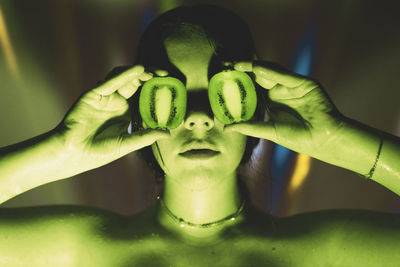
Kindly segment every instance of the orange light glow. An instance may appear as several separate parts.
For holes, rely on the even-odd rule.
[[[303,183],[309,172],[311,164],[311,159],[309,156],[302,154],[299,153],[297,156],[295,166],[295,172],[294,172],[289,184],[288,188],[288,192],[289,194],[293,194]]]
[[[0,7],[0,43],[3,53],[4,53],[6,62],[9,69],[15,79],[18,79],[19,75],[19,71],[15,55],[11,44],[6,25],[1,6]]]

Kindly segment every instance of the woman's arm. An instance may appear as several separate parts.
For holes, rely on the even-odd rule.
[[[388,134],[362,124],[354,120],[347,118],[341,114],[318,82],[309,78],[289,71],[273,63],[258,61],[254,62],[242,62],[234,64],[237,70],[251,72],[255,77],[255,81],[268,91],[267,101],[269,121],[252,121],[226,126],[225,130],[233,130],[251,136],[270,140],[297,152],[302,153],[331,164],[348,169],[366,176],[372,173],[372,179],[400,195],[400,138]],[[380,153],[378,153],[380,145],[380,137],[383,141]],[[374,167],[377,158],[377,163]]]
[[[23,142],[0,149],[0,203],[28,190],[46,183],[69,177],[104,165],[140,148],[150,145],[160,138],[169,137],[169,132],[164,130],[148,129],[129,134],[127,131],[131,118],[127,100],[135,93],[142,82],[152,78],[151,74],[145,72],[143,66],[138,65],[124,72],[82,95],[69,111],[61,123],[54,130]]]
[[[332,153],[330,158],[326,158],[326,162],[354,171],[381,184],[400,196],[400,138],[395,136],[378,130],[351,119],[345,119],[345,125],[339,139],[332,145]]]
[[[61,135],[55,130],[49,132],[17,144],[11,145],[0,149],[0,204],[15,196],[33,188],[46,183],[73,176],[81,171],[77,168],[78,158],[72,154],[68,153],[63,144]]]

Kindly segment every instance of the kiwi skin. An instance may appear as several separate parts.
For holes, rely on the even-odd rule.
[[[185,118],[187,97],[186,88],[180,80],[172,77],[155,77],[143,83],[139,98],[139,111],[142,118],[148,127],[156,129],[169,129],[169,130],[177,128]],[[167,87],[171,92],[171,99],[170,110],[163,110],[160,112],[166,112],[170,113],[167,122],[158,122],[155,109],[157,106],[155,102],[155,97],[157,90]]]
[[[211,107],[217,119],[224,124],[229,124],[246,121],[252,118],[256,110],[257,104],[257,96],[255,87],[253,81],[246,73],[235,70],[227,70],[214,75],[210,80],[208,94]],[[236,84],[239,91],[241,107],[241,111],[239,116],[233,116],[228,109],[223,96],[223,90],[225,82],[229,80],[232,81]]]

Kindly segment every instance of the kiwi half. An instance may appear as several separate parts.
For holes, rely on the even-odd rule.
[[[224,124],[230,124],[249,120],[254,115],[257,104],[257,96],[254,84],[251,78],[246,73],[235,70],[227,70],[214,75],[209,82],[208,94],[211,107],[217,119]]]
[[[143,84],[139,98],[139,111],[143,120],[150,128],[173,129],[179,126],[185,117],[187,96],[185,87],[181,81],[172,77],[156,77],[147,81]]]

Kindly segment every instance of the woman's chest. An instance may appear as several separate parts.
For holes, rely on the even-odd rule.
[[[328,250],[327,244],[328,236],[324,235],[319,231],[293,231],[294,227],[280,226],[276,228],[266,227],[249,226],[236,227],[225,232],[221,241],[213,245],[200,247],[187,244],[175,237],[169,232],[157,227],[147,227],[141,224],[140,231],[122,231],[117,235],[108,235],[109,239],[104,240],[104,262],[111,262],[110,266],[227,266],[299,266],[320,265],[324,263],[324,256]]]
[[[194,266],[235,266],[239,267],[243,266],[293,266],[293,257],[285,251],[282,242],[275,243],[270,240],[251,238],[244,238],[225,241],[219,244],[208,247],[195,247],[174,241],[160,239],[146,239],[138,240],[130,244],[120,245],[118,249],[114,249],[110,254],[116,261],[114,266]]]

